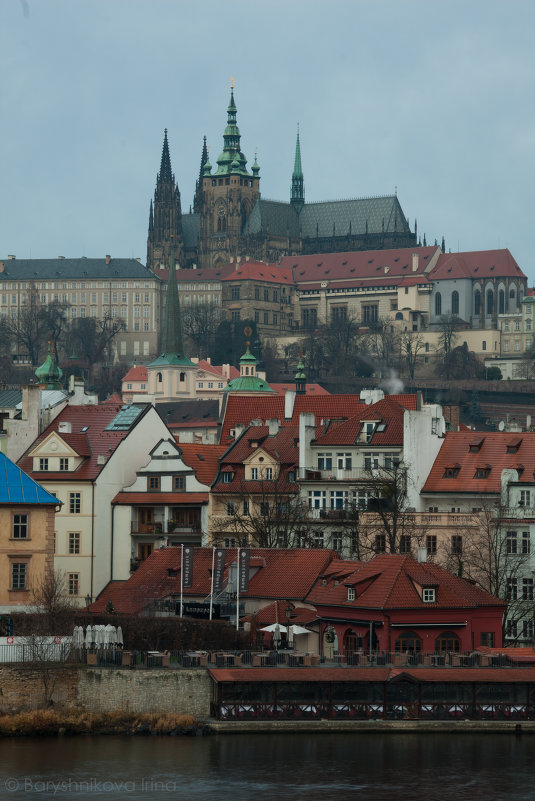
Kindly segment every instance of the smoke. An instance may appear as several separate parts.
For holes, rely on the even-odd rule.
[[[381,384],[381,386],[387,394],[399,394],[403,392],[404,388],[404,384],[403,382],[395,370],[391,369],[390,368],[388,376]]]

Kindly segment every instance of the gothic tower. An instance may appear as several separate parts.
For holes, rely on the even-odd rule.
[[[291,193],[291,206],[296,210],[299,215],[305,203],[304,185],[304,181],[301,162],[299,130],[298,128],[297,135],[294,164],[294,168],[292,176]]]
[[[149,224],[147,246],[147,265],[150,269],[157,270],[162,265],[168,269],[171,246],[173,246],[176,259],[182,267],[184,263],[184,250],[182,230],[182,215],[179,189],[172,172],[167,135],[167,129],[165,129],[160,169],[157,175],[154,197],[154,205],[151,199],[149,218]]]
[[[241,234],[246,221],[259,195],[259,169],[256,159],[249,174],[246,167],[247,161],[241,149],[240,141],[241,137],[237,122],[237,112],[232,88],[227,113],[227,123],[223,137],[224,142],[223,149],[217,161],[217,168],[214,174],[207,156],[203,170],[201,210],[200,251],[199,258],[200,266],[205,267],[215,266],[219,262],[228,262],[230,258],[242,255],[239,251]]]

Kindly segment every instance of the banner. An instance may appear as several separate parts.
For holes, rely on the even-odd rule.
[[[249,583],[250,550],[247,548],[240,548],[239,553],[239,592],[243,593],[248,591]]]
[[[226,557],[226,550],[223,548],[216,548],[215,552],[214,565],[213,588],[213,593],[217,595],[222,591],[223,587],[224,576]]]
[[[193,546],[185,545],[183,547],[183,553],[182,576],[183,574],[182,585],[185,588],[191,588],[193,584],[193,566],[194,550]]]

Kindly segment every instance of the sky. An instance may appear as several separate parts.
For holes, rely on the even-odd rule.
[[[2,0],[0,7],[1,52],[0,97],[0,258],[100,257],[145,257],[149,206],[160,161],[164,127],[168,129],[171,160],[185,212],[189,211],[199,170],[203,134],[207,136],[212,166],[221,152],[231,77],[234,81],[242,148],[250,166],[258,152],[262,197],[288,201],[298,123],[307,202],[397,193],[413,230],[415,218],[429,245],[445,237],[446,251],[482,250],[508,247],[533,286],[535,279],[533,236],[535,204],[534,2],[523,0],[231,0]]]

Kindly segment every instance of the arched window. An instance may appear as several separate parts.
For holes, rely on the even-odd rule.
[[[437,316],[441,316],[442,314],[442,310],[441,293],[437,292],[435,296],[435,315]]]
[[[493,314],[494,310],[494,297],[493,290],[489,288],[486,294],[486,315],[489,316]]]
[[[397,312],[395,316],[395,319],[398,320],[403,320],[403,313],[401,312]]]
[[[504,314],[505,312],[505,293],[503,289],[500,289],[498,293],[498,313],[500,314]]]
[[[158,383],[162,383],[163,379],[162,373],[160,371],[157,375],[157,381]]]
[[[453,315],[458,315],[459,313],[459,295],[458,291],[454,291],[452,292],[451,301],[451,311]]]
[[[509,292],[509,309],[510,311],[514,311],[518,308],[518,304],[516,296],[516,288],[513,284],[510,289]]]
[[[415,632],[409,631],[405,631],[400,633],[395,643],[395,650],[399,652],[404,652],[419,653],[422,649],[422,642],[419,636]]]
[[[461,642],[458,636],[451,632],[442,632],[437,638],[435,642],[435,650],[437,653],[448,652],[460,652],[461,648]]]
[[[184,382],[186,380],[186,376],[184,372],[181,372],[179,376],[179,378],[180,382]]]
[[[481,312],[481,294],[480,290],[476,290],[474,294],[474,315],[479,316]]]

